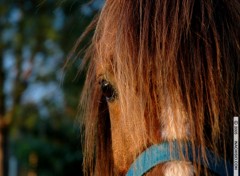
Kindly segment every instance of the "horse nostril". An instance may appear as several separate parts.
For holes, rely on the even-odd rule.
[[[115,88],[113,86],[109,81],[105,80],[101,80],[99,83],[102,91],[103,96],[105,97],[107,101],[111,102],[115,100],[116,96],[117,96]]]

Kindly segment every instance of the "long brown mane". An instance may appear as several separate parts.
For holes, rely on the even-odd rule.
[[[114,77],[118,93],[118,100],[121,106],[120,111],[122,122],[136,142],[132,145],[137,145],[139,136],[144,137],[144,146],[148,146],[155,142],[152,137],[156,126],[156,119],[159,124],[157,128],[161,129],[165,121],[166,105],[173,107],[173,113],[186,117],[191,133],[188,139],[195,146],[200,146],[204,156],[204,150],[206,146],[225,158],[232,160],[232,122],[233,116],[240,115],[240,18],[240,4],[238,0],[141,0],[134,1],[127,0],[107,0],[97,20],[94,37],[85,57],[85,62],[88,66],[86,81],[81,102],[81,107],[84,113],[82,123],[84,134],[84,171],[86,175],[113,175],[118,174],[114,169],[112,154],[110,123],[107,103],[103,98],[99,87],[96,71],[97,64],[105,63]],[[178,119],[172,119],[174,128],[178,128]],[[135,155],[137,155],[142,151],[138,151]],[[134,124],[133,127],[127,124]]]

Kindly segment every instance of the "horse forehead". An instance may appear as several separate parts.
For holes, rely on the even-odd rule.
[[[97,76],[104,75],[104,74],[106,71],[107,70],[105,64],[104,64],[98,60],[97,60],[95,65],[96,65],[95,69],[96,67],[96,74]]]
[[[94,60],[95,64],[94,62],[95,65],[96,73],[98,75],[103,75],[107,72],[109,71],[109,64],[105,61],[103,60],[105,59],[99,58]]]
[[[106,79],[112,82],[115,82],[114,77],[114,75],[111,67],[110,64],[102,60],[97,60],[95,66],[96,64],[96,75],[99,79],[99,77],[102,78]]]

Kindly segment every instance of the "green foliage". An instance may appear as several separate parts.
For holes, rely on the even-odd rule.
[[[7,99],[4,101],[12,100],[12,104],[8,105],[6,117],[10,119],[9,134],[9,149],[11,155],[16,157],[18,162],[18,176],[25,175],[31,172],[42,176],[59,175],[81,175],[82,156],[79,129],[76,119],[79,94],[83,84],[84,76],[77,76],[80,59],[71,65],[67,71],[63,83],[61,75],[64,63],[75,42],[90,22],[98,10],[83,0],[36,0],[10,1],[0,2],[0,35],[2,36],[0,40],[0,46],[3,52],[0,59],[9,60],[3,53],[10,52],[14,63],[11,69],[5,69],[6,76],[16,71],[15,78],[11,80],[12,84],[12,90],[5,92]],[[56,91],[52,91],[37,101],[30,99],[39,93],[37,90],[28,95],[29,89],[34,85],[40,85],[43,87],[51,84],[56,85]],[[87,13],[83,14],[83,7],[90,7],[91,14]],[[63,95],[63,100],[53,93],[60,91],[59,96]],[[9,82],[6,77],[5,83]]]

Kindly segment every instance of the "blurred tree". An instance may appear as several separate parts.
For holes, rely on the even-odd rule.
[[[0,58],[0,176],[3,176],[4,173],[7,173],[8,164],[7,161],[8,156],[6,155],[7,153],[7,145],[6,147],[7,141],[8,131],[8,127],[5,123],[5,118],[4,116],[6,112],[5,103],[5,96],[3,92],[3,87],[5,78],[5,74],[2,68],[3,68],[3,64],[2,60],[4,59]],[[2,53],[2,46],[0,46],[0,53]]]
[[[100,0],[96,0],[88,4],[85,0],[17,0],[0,0],[0,111],[0,127],[1,131],[0,138],[2,153],[0,151],[0,171],[4,172],[0,176],[15,175],[13,170],[15,161],[17,161],[17,175],[72,175],[81,175],[81,163],[82,157],[80,145],[80,136],[75,118],[77,112],[78,98],[84,77],[82,76],[75,79],[80,62],[74,62],[66,73],[61,72],[67,55],[70,51],[79,36],[84,30],[101,7],[104,1]],[[64,73],[65,75],[64,81],[62,82]]]

